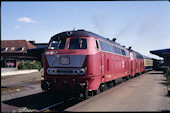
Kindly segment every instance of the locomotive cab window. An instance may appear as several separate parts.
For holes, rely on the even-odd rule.
[[[69,43],[69,47],[67,48],[72,49],[87,49],[87,40],[86,39],[82,39],[79,38],[75,39],[70,39]]]
[[[65,38],[61,39],[56,38],[52,40],[50,46],[49,45],[48,49],[64,49],[65,47],[66,39]]]

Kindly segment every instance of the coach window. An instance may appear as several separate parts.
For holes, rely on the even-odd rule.
[[[50,49],[64,49],[65,47],[66,39],[64,38],[62,39],[57,38],[53,39],[49,47],[47,48]]]
[[[98,42],[99,41],[95,40],[95,46],[98,51],[99,49],[99,47]]]
[[[87,40],[86,39],[82,39],[78,38],[79,39],[70,39],[69,44],[69,49],[87,49]]]

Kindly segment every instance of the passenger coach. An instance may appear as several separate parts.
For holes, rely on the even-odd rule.
[[[153,59],[149,57],[145,56],[143,56],[144,58],[144,62],[145,72],[147,72],[153,70]]]

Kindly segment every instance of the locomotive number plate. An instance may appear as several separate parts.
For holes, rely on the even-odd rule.
[[[62,64],[66,65],[70,63],[70,61],[69,57],[61,57],[60,60],[60,64]]]

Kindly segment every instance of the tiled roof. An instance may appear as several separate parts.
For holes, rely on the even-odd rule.
[[[27,48],[28,49],[36,48],[36,46],[35,46],[29,42],[25,40],[1,40],[1,53],[26,53],[27,52]],[[9,48],[5,51],[2,51],[2,48]],[[19,51],[15,51],[20,48],[23,48],[23,50]]]

